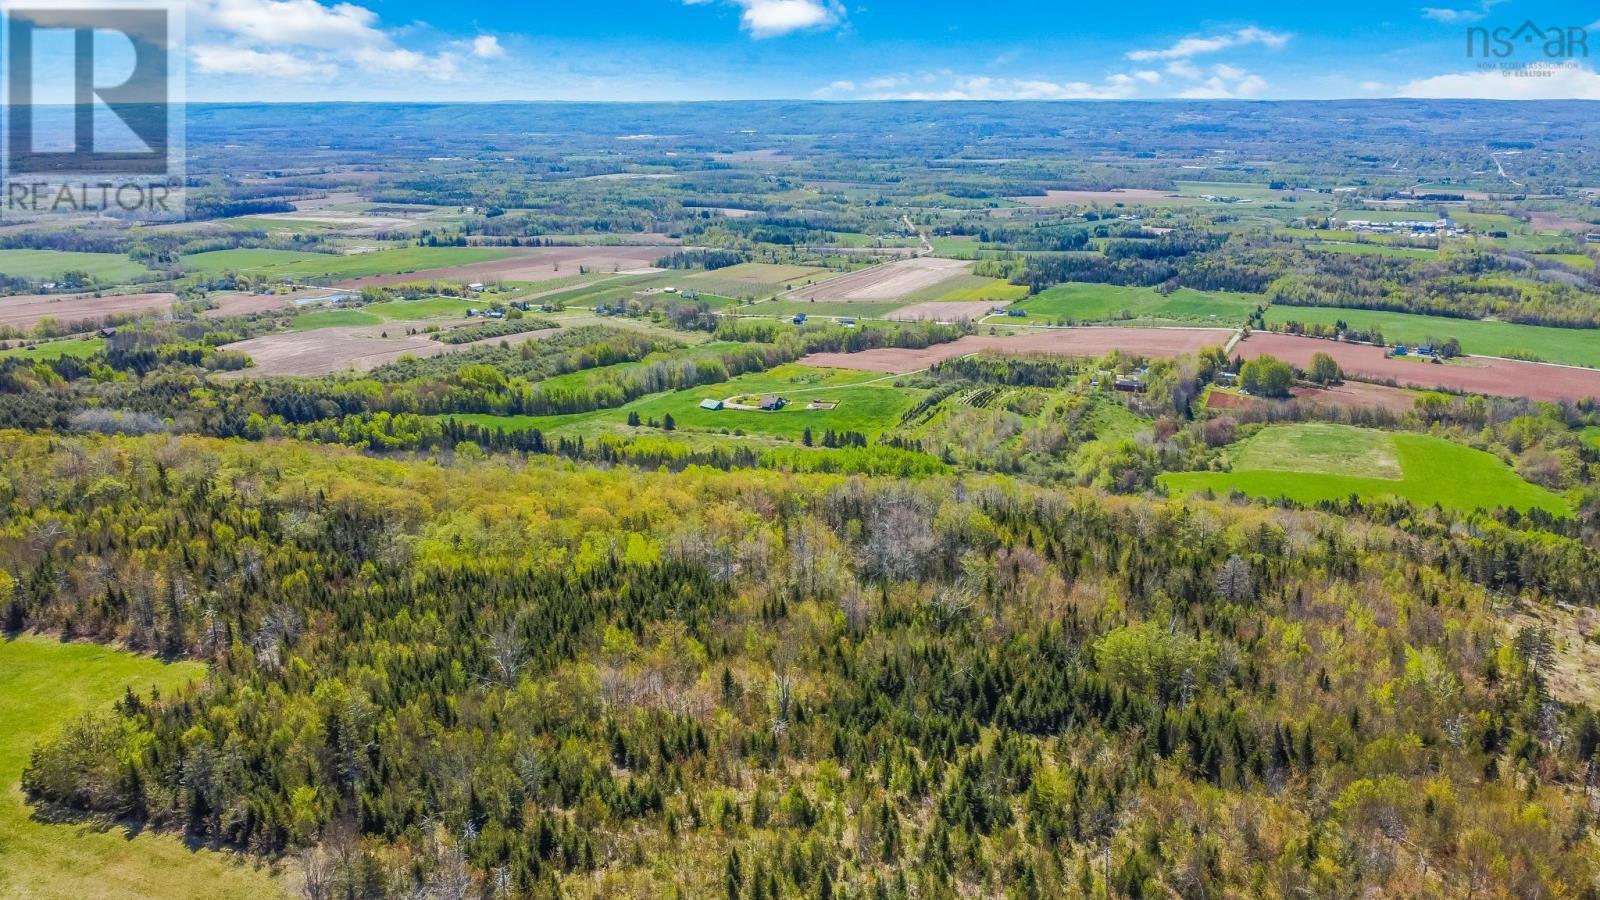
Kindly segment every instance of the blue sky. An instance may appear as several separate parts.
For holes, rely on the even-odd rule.
[[[1009,99],[1310,98],[1412,96],[1600,99],[1600,4],[1434,0],[1208,4],[1156,2],[1086,3],[1027,0],[613,0],[443,4],[414,0],[195,0],[190,4],[188,97],[192,100],[682,100],[776,98],[870,99],[893,98]],[[1543,27],[1587,28],[1595,57],[1550,55],[1523,47],[1493,69],[1467,55],[1467,28],[1514,28],[1529,18]],[[1535,75],[1526,63],[1549,63]]]

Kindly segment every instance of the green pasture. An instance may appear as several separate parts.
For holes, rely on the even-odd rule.
[[[113,823],[85,822],[50,823],[34,816],[17,784],[35,744],[87,710],[106,710],[130,688],[142,693],[153,687],[168,692],[203,675],[204,666],[191,662],[164,664],[154,659],[93,644],[60,642],[43,636],[27,634],[0,640],[0,829],[0,897],[60,900],[90,897],[147,898],[184,897],[237,898],[283,897],[283,888],[264,870],[237,862],[229,854],[189,848],[179,835],[148,830],[131,832]]]
[[[1061,319],[1079,322],[1101,322],[1135,320],[1155,320],[1217,325],[1241,325],[1265,299],[1250,294],[1227,292],[1204,292],[1182,288],[1165,295],[1153,288],[1099,284],[1069,283],[1048,289],[1014,306],[1027,311],[1032,316],[1050,320]]]
[[[1265,319],[1270,326],[1294,321],[1332,326],[1341,320],[1355,330],[1380,329],[1387,344],[1412,344],[1454,337],[1460,342],[1465,353],[1477,355],[1528,358],[1563,364],[1600,367],[1600,330],[1564,328],[1336,307],[1302,307],[1273,305],[1266,310]]]
[[[1495,455],[1433,436],[1408,433],[1389,433],[1326,422],[1270,426],[1227,450],[1231,472],[1178,472],[1159,475],[1160,482],[1173,494],[1190,494],[1206,490],[1222,496],[1235,491],[1262,498],[1283,498],[1302,503],[1344,499],[1353,495],[1366,499],[1400,497],[1420,506],[1438,505],[1455,509],[1538,508],[1557,515],[1569,515],[1570,507],[1560,496],[1524,480]]]

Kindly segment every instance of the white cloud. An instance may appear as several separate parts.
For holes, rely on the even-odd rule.
[[[1169,63],[1166,68],[1168,74],[1195,84],[1178,92],[1176,96],[1187,99],[1245,99],[1261,96],[1270,86],[1262,77],[1239,67],[1223,63],[1218,63],[1204,69],[1185,58]]]
[[[853,94],[858,91],[858,86],[854,81],[846,80],[837,80],[813,91],[812,96],[818,98],[830,98]]]
[[[779,36],[797,31],[826,28],[838,24],[845,18],[846,10],[837,0],[726,0],[741,8],[741,27],[753,37],[762,38]],[[684,0],[685,5],[701,5],[712,2],[712,0]]]
[[[472,40],[472,52],[475,57],[482,59],[493,59],[503,57],[506,52],[495,35],[481,35]]]
[[[1179,77],[1194,80],[1202,79],[1204,75],[1200,68],[1192,63],[1185,60],[1178,60],[1168,64],[1166,70],[1169,74]]]
[[[1290,39],[1291,35],[1272,32],[1252,26],[1227,33],[1206,37],[1191,36],[1183,38],[1167,48],[1136,50],[1126,54],[1127,59],[1135,61],[1183,60],[1240,46],[1260,45],[1275,49],[1284,46]]]
[[[1483,99],[1534,100],[1573,99],[1600,100],[1600,74],[1590,68],[1551,67],[1537,70],[1544,74],[1538,75],[1509,73],[1500,71],[1481,71],[1443,74],[1413,81],[1401,87],[1395,92],[1397,96],[1427,99]]]
[[[335,66],[280,51],[259,51],[247,48],[203,44],[192,47],[191,54],[197,69],[208,74],[238,74],[269,78],[299,81],[323,81],[333,78],[338,73]]]
[[[1246,99],[1260,96],[1268,87],[1267,82],[1259,76],[1248,73],[1245,77],[1231,82],[1219,77],[1213,77],[1196,86],[1181,92],[1177,96],[1186,99]]]
[[[1424,17],[1442,23],[1474,22],[1485,18],[1495,6],[1499,5],[1503,0],[1480,0],[1478,7],[1465,9],[1451,8],[1428,7],[1422,8],[1421,12]]]
[[[210,74],[264,76],[309,80],[330,80],[347,67],[371,74],[400,74],[448,81],[458,74],[458,55],[449,52],[427,53],[399,46],[395,32],[383,28],[375,11],[348,1],[328,5],[316,0],[200,0],[189,7],[199,37],[192,45],[191,56],[198,71]],[[503,52],[494,36],[482,36],[470,44],[474,55],[486,59]]]
[[[195,5],[191,9],[202,25],[253,43],[331,49],[382,42],[388,39],[377,27],[377,13],[346,1],[328,7],[314,0],[209,0]]]

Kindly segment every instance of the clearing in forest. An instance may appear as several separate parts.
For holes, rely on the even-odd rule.
[[[1208,490],[1220,496],[1236,491],[1259,498],[1283,498],[1305,504],[1359,497],[1365,499],[1399,497],[1422,507],[1435,505],[1462,510],[1508,508],[1523,510],[1537,508],[1556,515],[1570,515],[1570,506],[1558,495],[1522,479],[1497,456],[1441,438],[1413,433],[1394,433],[1327,423],[1272,425],[1228,449],[1232,472],[1168,472],[1157,479],[1174,495],[1189,494]]]
[[[204,666],[190,661],[166,665],[154,659],[93,644],[65,643],[43,636],[27,634],[0,640],[0,846],[0,896],[49,900],[85,897],[88,884],[94,896],[127,898],[166,897],[255,898],[282,896],[281,887],[262,869],[241,864],[228,854],[187,848],[178,835],[73,822],[54,824],[35,818],[18,784],[35,744],[87,710],[108,710],[129,688],[142,694],[154,686],[166,693],[204,674]]]

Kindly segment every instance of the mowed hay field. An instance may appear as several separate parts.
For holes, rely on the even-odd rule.
[[[1109,327],[1040,328],[1013,335],[968,335],[951,342],[931,345],[925,348],[880,348],[853,353],[837,352],[813,353],[801,359],[803,364],[889,373],[905,373],[924,369],[940,361],[983,351],[1006,353],[1046,353],[1064,356],[1095,358],[1117,350],[1148,357],[1169,357],[1192,353],[1211,346],[1223,346],[1233,334],[1232,330],[1204,328]]]
[[[1388,343],[1415,344],[1432,340],[1456,338],[1466,353],[1485,356],[1533,358],[1549,362],[1600,368],[1600,330],[1563,328],[1335,307],[1270,306],[1265,313],[1268,325],[1281,325],[1290,322],[1331,326],[1340,321],[1357,330],[1379,329]]]
[[[1501,396],[1523,396],[1543,401],[1578,400],[1600,396],[1600,370],[1510,360],[1470,357],[1436,365],[1414,358],[1390,358],[1378,347],[1275,333],[1256,332],[1234,346],[1233,353],[1247,359],[1269,354],[1305,370],[1316,353],[1327,353],[1336,359],[1347,375],[1374,380],[1391,380],[1402,386],[1447,389]]]
[[[714,270],[678,273],[669,271],[659,276],[671,286],[729,298],[736,301],[769,297],[791,289],[826,279],[836,273],[824,267],[759,263],[743,263]]]
[[[88,823],[49,824],[35,819],[18,784],[35,744],[86,711],[106,710],[130,688],[142,694],[154,686],[165,693],[204,675],[204,666],[190,662],[171,664],[93,644],[62,643],[47,637],[26,634],[13,638],[0,638],[0,819],[0,897],[60,900],[94,897],[141,898],[194,897],[221,898],[262,898],[285,896],[281,885],[266,872],[223,853],[188,849],[178,836],[145,831],[137,833]]]
[[[292,327],[297,330],[311,330],[319,328],[360,325],[376,325],[388,322],[417,322],[433,319],[465,319],[466,311],[484,304],[444,296],[411,300],[397,300],[357,307],[312,310],[296,316]]]
[[[801,300],[890,300],[905,299],[955,277],[968,274],[972,262],[931,257],[920,257],[891,262],[836,277],[793,291],[789,297]]]
[[[1231,472],[1187,472],[1162,474],[1158,479],[1172,494],[1188,494],[1208,490],[1220,496],[1235,491],[1262,498],[1283,498],[1302,503],[1344,499],[1353,495],[1364,498],[1399,497],[1420,506],[1438,505],[1452,509],[1538,508],[1559,516],[1571,513],[1562,497],[1522,479],[1500,459],[1488,453],[1428,435],[1387,432],[1327,423],[1270,426],[1228,449]]]
[[[147,313],[167,311],[177,299],[174,293],[138,293],[96,296],[92,294],[52,295],[19,295],[0,298],[0,327],[8,327],[26,331],[48,318],[64,326],[96,326],[110,319]]]
[[[40,281],[58,280],[68,272],[84,272],[97,282],[113,284],[151,274],[151,270],[121,254],[27,249],[0,249],[0,275]]]
[[[1089,205],[1115,206],[1121,204],[1138,204],[1174,198],[1173,192],[1157,190],[1129,188],[1104,190],[1048,190],[1042,195],[1012,197],[1011,200],[1031,206],[1050,207]]]
[[[316,376],[352,370],[362,372],[407,356],[424,358],[488,343],[507,342],[514,345],[556,333],[554,328],[454,345],[432,340],[426,335],[405,335],[401,327],[368,325],[332,325],[315,329],[276,333],[224,345],[222,349],[246,353],[255,364],[250,368],[222,373],[216,377],[228,379],[279,376]]]
[[[1081,283],[1068,283],[1048,289],[1015,306],[1035,317],[1076,322],[1103,322],[1129,320],[1167,321],[1217,325],[1242,325],[1265,300],[1250,294],[1223,292],[1204,292],[1182,288],[1165,295],[1153,288]]]
[[[503,259],[511,255],[511,251],[495,248],[451,247],[406,247],[358,253],[331,254],[265,249],[242,249],[211,251],[182,257],[186,269],[193,273],[212,274],[228,271],[288,280],[318,278],[353,279],[368,277],[418,274],[417,280],[425,280],[427,276],[420,273]]]

